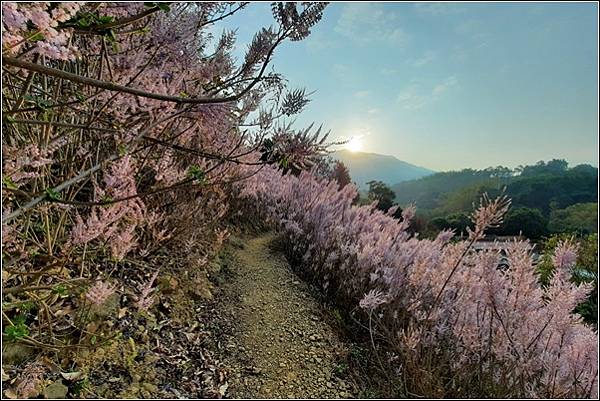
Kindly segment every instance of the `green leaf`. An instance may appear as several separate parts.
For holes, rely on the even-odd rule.
[[[76,92],[75,95],[75,96],[79,101],[84,102],[86,101],[86,98],[84,94],[80,92]]]
[[[111,23],[115,21],[115,18],[112,16],[102,16],[96,19],[99,24],[102,24]]]
[[[36,104],[37,104],[38,108],[39,107],[43,110],[44,110],[48,107],[51,106],[51,102],[48,101],[43,99],[38,99]]]
[[[24,322],[20,322],[16,324],[11,326],[5,326],[4,333],[9,341],[14,341],[24,337],[29,334],[29,330],[27,326],[26,326]]]
[[[193,165],[189,167],[188,176],[195,179],[201,183],[205,183],[205,174],[203,170],[198,166],[197,165]]]
[[[287,157],[285,157],[281,159],[280,164],[283,168],[287,168],[289,164],[289,161]]]
[[[25,312],[28,312],[35,307],[35,304],[33,302],[29,301],[25,302],[24,302],[18,305],[18,309]]]
[[[114,32],[112,29],[108,29],[106,33],[106,36],[109,42],[114,43],[116,43],[116,39],[117,40]]]
[[[60,193],[51,188],[48,188],[45,190],[46,196],[49,200],[57,201],[61,200],[61,196]]]
[[[30,96],[32,95],[26,95],[22,98],[26,101],[30,103],[34,103],[35,105],[43,110],[44,110],[52,104],[50,101],[41,98]]]
[[[12,181],[11,177],[7,176],[5,176],[2,178],[2,182],[4,186],[10,189],[17,189],[17,188],[16,184]]]
[[[68,296],[67,288],[63,285],[59,284],[60,285],[57,285],[52,288],[52,292],[59,295],[59,296],[64,297]]]
[[[26,320],[26,318],[24,314],[20,314],[13,318],[13,324],[16,325],[24,325]]]
[[[34,35],[30,38],[29,39],[30,41],[35,42],[41,41],[45,39],[43,34],[40,32],[38,32],[38,33]]]
[[[104,195],[101,199],[100,201],[103,203],[110,202],[114,200],[114,198],[112,196],[108,195]],[[110,206],[110,204],[105,204],[107,205],[102,205],[105,206]]]
[[[89,382],[87,377],[79,381],[73,385],[73,392],[78,395],[84,391],[86,391],[90,386]]]
[[[92,25],[92,21],[87,17],[81,17],[77,22],[78,25],[83,28],[86,28]]]

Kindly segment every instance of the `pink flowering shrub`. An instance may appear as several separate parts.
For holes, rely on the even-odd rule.
[[[484,200],[473,215],[475,226],[466,242],[451,242],[452,232],[443,232],[434,240],[420,239],[406,233],[415,209],[406,208],[401,222],[371,206],[352,206],[357,189],[351,184],[339,189],[336,182],[316,178],[310,172],[302,172],[299,176],[281,175],[280,171],[269,167],[242,184],[241,195],[277,226],[286,239],[291,256],[298,259],[307,273],[318,279],[329,294],[350,302],[367,312],[377,331],[385,338],[398,362],[397,371],[413,394],[436,396],[561,397],[589,397],[597,395],[597,334],[571,311],[591,291],[587,285],[576,286],[567,280],[576,254],[570,242],[558,246],[554,260],[557,271],[548,288],[542,288],[535,273],[529,245],[523,242],[512,243],[508,253],[510,268],[505,271],[498,268],[500,254],[490,251],[474,252],[470,245],[482,236],[486,228],[499,224],[508,207],[506,199]]]
[[[65,138],[60,138],[42,150],[35,144],[30,144],[22,148],[13,147],[8,145],[3,147],[3,172],[5,179],[10,181],[11,184],[18,186],[23,184],[30,180],[41,177],[40,168],[53,163],[52,154],[66,144]]]
[[[304,39],[321,17],[326,3],[287,3],[274,7],[272,26],[259,28],[244,58],[235,58],[236,32],[226,30],[220,35],[212,35],[214,24],[246,8],[247,3],[189,2],[158,3],[128,2],[2,2],[3,119],[2,124],[2,176],[3,327],[11,326],[14,339],[62,354],[100,345],[99,332],[111,332],[127,310],[152,312],[155,296],[153,286],[167,264],[202,270],[218,252],[228,235],[226,227],[232,208],[232,186],[259,171],[264,164],[258,151],[283,116],[295,115],[307,102],[303,90],[288,90],[286,80],[270,67],[275,50],[284,42]],[[119,287],[121,316],[108,316],[95,335],[87,326],[87,305],[102,305]],[[21,319],[21,304],[30,305],[31,319]],[[150,274],[153,278],[140,288],[135,283]],[[179,263],[164,263],[165,255]]]
[[[222,243],[218,231],[229,208],[228,186],[245,177],[240,165],[254,166],[257,171],[263,163],[255,153],[268,133],[263,131],[280,117],[298,113],[306,102],[303,91],[290,95],[282,76],[266,70],[275,48],[285,40],[298,40],[308,35],[311,27],[320,20],[325,4],[289,4],[274,9],[275,25],[258,31],[244,59],[237,65],[232,55],[236,33],[227,31],[215,39],[207,30],[212,23],[244,9],[245,3],[175,3],[164,7],[151,3],[31,3],[3,2],[3,66],[8,73],[2,76],[7,100],[2,107],[8,117],[3,121],[3,181],[9,192],[3,192],[4,209],[3,226],[7,234],[2,243],[19,259],[18,250],[73,257],[88,250],[107,250],[113,261],[122,261],[136,250],[147,256],[161,245],[204,232],[212,234],[198,237]],[[44,233],[34,232],[29,219],[42,221]],[[260,128],[253,120],[260,107],[262,111]],[[90,84],[88,77],[103,84]],[[199,99],[188,105],[185,99]]]

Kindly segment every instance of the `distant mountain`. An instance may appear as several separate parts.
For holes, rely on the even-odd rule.
[[[434,173],[434,171],[402,161],[392,156],[361,152],[353,152],[345,150],[340,150],[332,153],[333,158],[339,160],[345,164],[349,170],[352,180],[362,189],[368,188],[367,182],[374,180],[378,180],[390,185],[396,184],[401,182],[420,178]]]

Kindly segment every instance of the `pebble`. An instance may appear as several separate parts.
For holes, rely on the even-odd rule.
[[[142,386],[144,389],[151,393],[155,393],[158,391],[158,387],[156,385],[149,383],[143,383]]]
[[[56,381],[48,386],[44,390],[44,396],[49,399],[61,399],[66,398],[68,392],[68,388],[60,381]]]

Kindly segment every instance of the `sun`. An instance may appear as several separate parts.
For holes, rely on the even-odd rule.
[[[362,148],[362,142],[360,138],[358,137],[353,137],[347,142],[346,147],[349,151],[354,152],[359,152]]]

